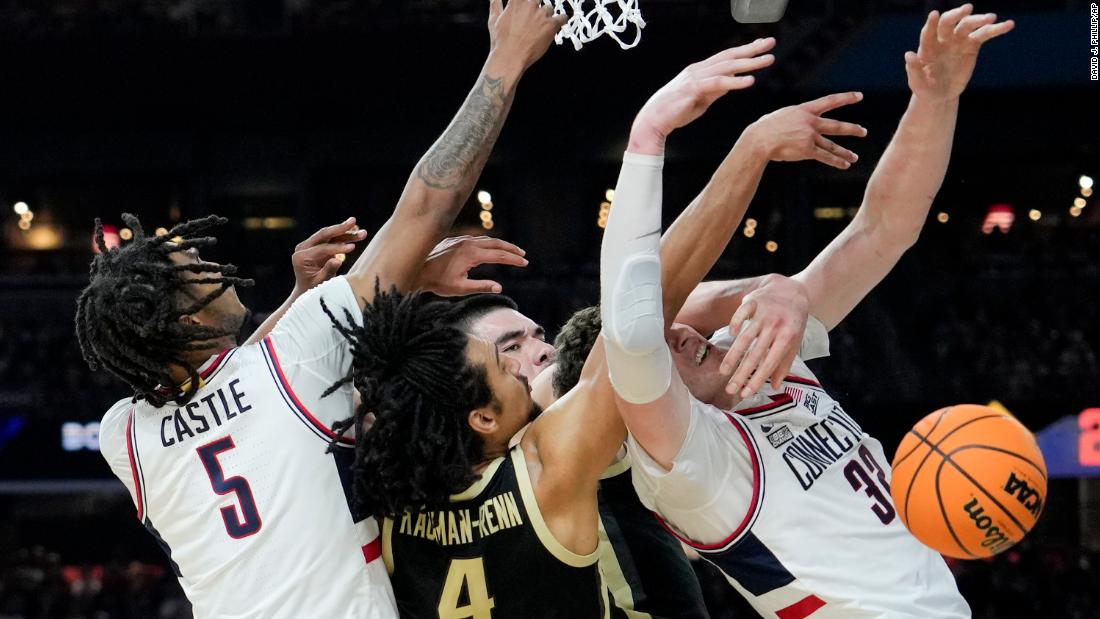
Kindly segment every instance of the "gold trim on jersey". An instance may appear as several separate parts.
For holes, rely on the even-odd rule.
[[[450,501],[455,502],[471,500],[481,493],[493,478],[497,470],[504,460],[504,456],[494,459],[482,473],[480,479],[475,482],[465,490],[457,494],[451,495]]]
[[[599,543],[593,552],[587,555],[579,555],[565,548],[553,535],[546,524],[541,514],[530,479],[524,454],[522,448],[514,447],[511,452],[516,478],[531,526],[545,549],[553,555],[560,561],[572,567],[587,567],[597,563],[601,550]]]
[[[601,474],[600,480],[604,480],[618,475],[630,469],[631,463],[629,452],[626,452],[623,457],[612,464]]]
[[[653,619],[650,614],[634,610],[634,602],[633,593],[622,569],[618,556],[614,551],[601,518],[599,522],[599,545],[600,551],[599,570],[604,587],[605,600],[608,596],[608,592],[614,599],[614,605],[608,600],[609,605],[617,606],[628,617],[634,619]]]
[[[382,555],[384,563],[388,572],[391,576],[394,572],[394,566],[392,542],[393,518],[386,517],[383,522],[382,533]]]

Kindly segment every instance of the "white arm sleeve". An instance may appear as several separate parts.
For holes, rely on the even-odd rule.
[[[655,400],[664,394],[671,384],[671,359],[664,337],[660,257],[663,157],[628,153],[624,156],[614,200],[601,249],[601,313],[610,380],[617,394],[628,402],[641,405]]]

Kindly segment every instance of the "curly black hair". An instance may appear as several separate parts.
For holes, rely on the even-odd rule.
[[[169,257],[171,253],[210,246],[217,242],[213,236],[196,236],[214,226],[226,223],[227,219],[213,215],[178,224],[164,235],[147,237],[136,215],[122,214],[123,222],[133,230],[133,241],[121,247],[107,248],[102,222],[96,218],[94,239],[99,252],[91,262],[89,282],[78,298],[75,327],[82,354],[92,371],[102,367],[128,384],[133,390],[134,402],[142,398],[158,408],[171,400],[183,405],[192,398],[200,383],[197,370],[185,360],[188,352],[209,348],[213,340],[237,334],[235,329],[183,324],[178,318],[199,311],[233,286],[250,286],[254,281],[234,276],[237,267],[209,262],[175,265]],[[176,293],[191,284],[219,284],[215,290],[187,305],[179,305]],[[190,378],[189,386],[182,390],[175,388],[170,369],[174,366],[185,370]],[[185,281],[184,272],[202,275]]]
[[[602,326],[599,306],[590,306],[575,312],[561,329],[554,342],[557,355],[555,372],[552,384],[554,397],[561,397],[577,384],[587,358],[601,330]]]
[[[357,450],[353,470],[353,502],[357,513],[393,517],[404,512],[444,507],[452,494],[463,491],[480,477],[472,471],[482,458],[482,442],[467,422],[469,411],[494,403],[485,368],[468,362],[466,355],[468,335],[454,325],[454,305],[423,293],[401,294],[395,289],[381,292],[376,282],[375,297],[363,310],[361,327],[346,309],[343,321],[336,318],[325,304],[321,304],[336,328],[350,341],[352,365],[349,375],[329,389],[328,393],[351,381],[363,399],[353,418],[333,426],[338,435],[354,424]],[[362,429],[368,412],[376,417],[368,432]]]

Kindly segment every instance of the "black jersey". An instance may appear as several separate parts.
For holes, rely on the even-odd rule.
[[[679,541],[661,526],[655,515],[642,504],[632,484],[629,455],[605,471],[600,481],[598,497],[601,523],[601,544],[606,540],[612,551],[600,554],[600,569],[613,597],[612,617],[666,619],[706,619],[708,615],[700,585]]]
[[[386,519],[383,529],[383,551],[401,616],[416,619],[447,619],[465,617],[474,619],[562,617],[581,619],[609,617],[607,593],[597,565],[599,550],[583,557],[569,551],[553,538],[538,509],[522,451],[514,447],[508,455],[492,462],[479,481],[462,493],[452,497],[448,509],[404,514],[396,519]]]

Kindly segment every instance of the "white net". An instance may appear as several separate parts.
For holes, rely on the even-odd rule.
[[[561,44],[566,40],[570,40],[576,49],[580,50],[582,46],[605,34],[612,38],[624,49],[632,48],[639,43],[645,23],[641,15],[637,0],[544,0],[545,4],[553,4],[555,13],[568,15],[568,20],[555,38],[556,43]]]

